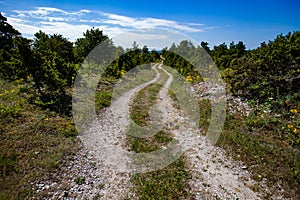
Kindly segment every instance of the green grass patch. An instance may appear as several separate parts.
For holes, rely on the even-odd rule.
[[[129,144],[131,149],[138,153],[146,153],[158,150],[162,146],[167,144],[172,141],[172,136],[171,134],[164,131],[160,131],[152,137],[145,139],[130,137],[128,139],[128,144]]]
[[[101,91],[103,90],[97,90],[95,94],[95,99],[96,99],[95,103],[96,107],[96,112],[97,112],[103,108],[108,107],[110,106],[111,102],[112,94],[112,90],[110,89],[111,90],[107,90]]]
[[[199,128],[201,128],[203,133],[207,133],[210,122],[211,114],[211,103],[209,99],[202,99],[198,101],[200,110],[199,119]]]
[[[146,199],[191,199],[191,195],[187,191],[189,175],[185,166],[184,157],[181,157],[173,163],[164,168],[152,172],[135,174],[132,180],[135,186],[135,192],[141,200]],[[131,117],[135,123],[141,126],[147,126],[149,122],[149,116],[148,112],[151,106],[155,104],[157,97],[157,95],[162,86],[161,84],[166,81],[167,75],[162,72],[161,77],[157,84],[152,84],[139,91],[137,95],[134,98],[131,107]],[[142,138],[137,138],[129,136],[127,138],[127,144],[131,150],[140,153],[146,153],[154,151],[169,143],[172,139],[172,134],[166,130],[161,130],[155,135],[146,139]],[[129,129],[128,131],[134,131]]]
[[[142,126],[146,126],[148,121],[150,120],[149,114],[148,112],[151,106],[155,104],[157,96],[157,94],[162,86],[157,84],[150,84],[150,85],[143,89],[139,91],[139,93],[134,97],[133,102],[139,102],[137,103],[133,103],[131,106],[131,111],[130,116],[133,121],[138,125]],[[142,103],[143,101],[143,105],[139,105]]]
[[[151,199],[156,200],[162,200],[185,199],[192,199],[191,195],[187,192],[186,188],[188,183],[189,175],[186,170],[185,165],[184,158],[181,157],[170,165],[160,170],[143,174],[135,174],[133,180],[135,184],[136,188],[136,192],[140,200],[147,200]]]

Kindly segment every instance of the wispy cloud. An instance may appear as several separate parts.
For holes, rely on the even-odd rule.
[[[33,10],[12,10],[20,16],[28,16],[37,18],[41,18],[46,17],[52,15],[61,15],[70,16],[74,15],[80,16],[84,14],[90,13],[92,11],[84,9],[77,11],[71,11],[71,12],[56,8],[50,7],[37,7]]]
[[[172,30],[186,33],[189,32],[201,32],[210,29],[203,24],[197,23],[184,23],[166,19],[152,18],[151,17],[145,18],[138,18],[103,12],[84,9],[73,11],[69,11],[51,7],[37,7],[31,10],[13,10],[6,16],[11,24],[22,33],[28,36],[31,36],[40,30],[50,34],[59,33],[73,41],[77,38],[82,37],[82,33],[91,28],[94,27],[101,29],[111,37],[119,34],[123,32],[134,31],[138,31],[132,36],[139,38],[142,30],[158,29]],[[148,38],[154,37],[157,38],[166,36],[148,35]]]
[[[164,28],[173,29],[181,31],[196,32],[201,32],[204,30],[197,28],[195,28],[189,25],[196,25],[194,24],[181,24],[175,21],[171,20],[162,19],[154,18],[135,18],[124,16],[114,14],[106,13],[102,13],[103,16],[107,18],[103,20],[103,23],[117,25],[125,27],[131,27],[131,28],[139,30],[143,29]]]

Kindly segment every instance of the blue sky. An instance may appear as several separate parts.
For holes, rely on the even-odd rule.
[[[59,33],[72,41],[82,36],[83,32],[92,27],[103,29],[104,33],[115,39],[117,45],[129,46],[135,39],[141,46],[146,44],[150,47],[158,49],[184,38],[190,38],[195,40],[196,42],[207,41],[211,47],[225,42],[228,44],[232,41],[243,41],[248,49],[256,48],[264,41],[273,40],[277,35],[281,33],[285,34],[290,31],[300,30],[300,16],[299,11],[300,5],[300,1],[295,0],[235,1],[216,1],[184,0],[180,1],[174,0],[152,0],[148,1],[126,0],[101,0],[83,1],[79,0],[67,1],[50,0],[32,1],[34,0],[20,1],[13,0],[5,1],[0,1],[1,11],[11,24],[17,29],[26,37],[33,37],[34,33],[40,30],[50,34]],[[117,36],[121,33],[121,37]]]

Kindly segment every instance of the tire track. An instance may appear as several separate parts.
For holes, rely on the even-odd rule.
[[[162,114],[162,122],[167,130],[169,130],[179,142],[184,152],[186,159],[186,165],[191,175],[191,178],[189,183],[190,191],[196,199],[260,199],[258,194],[252,191],[250,187],[256,183],[250,178],[250,173],[246,170],[242,169],[242,163],[234,161],[230,158],[226,157],[224,150],[210,144],[197,128],[195,128],[194,123],[180,111],[173,107],[174,103],[168,93],[170,87],[174,79],[173,75],[163,68],[161,64],[157,64],[152,67],[156,74],[155,78],[145,83],[141,84],[119,96],[112,102],[111,106],[102,110],[98,119],[93,122],[87,132],[80,137],[84,146],[78,153],[70,163],[63,168],[61,173],[56,175],[50,181],[43,183],[43,188],[38,192],[47,193],[45,199],[81,199],[86,198],[91,199],[95,197],[99,199],[112,199],[137,198],[135,194],[131,192],[133,187],[131,183],[130,159],[132,155],[126,144],[126,128],[130,122],[130,104],[134,95],[147,86],[158,81],[160,77],[160,73],[157,68],[169,76],[158,94],[157,108]],[[85,181],[80,185],[75,183],[74,180],[79,177],[84,177]]]
[[[191,191],[194,195],[196,199],[210,199],[214,198],[227,199],[260,199],[258,194],[252,191],[250,187],[256,183],[250,178],[250,173],[246,170],[242,169],[242,163],[237,162],[225,156],[224,150],[215,146],[211,145],[207,138],[202,135],[201,134],[198,129],[194,129],[193,123],[189,118],[173,107],[173,101],[168,94],[168,89],[174,77],[161,66],[159,67],[170,77],[159,94],[161,100],[160,107],[161,112],[166,114],[164,123],[179,142],[187,158],[187,165],[192,177],[190,183]],[[180,125],[180,129],[174,129],[175,125]]]

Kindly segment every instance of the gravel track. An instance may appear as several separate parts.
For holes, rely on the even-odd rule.
[[[198,199],[260,199],[258,194],[254,192],[249,188],[256,183],[250,178],[250,174],[241,162],[234,161],[230,158],[226,157],[224,150],[215,146],[211,145],[201,133],[199,129],[193,128],[194,125],[189,118],[173,107],[174,103],[168,94],[168,90],[174,77],[162,67],[162,64],[157,64],[152,67],[158,73],[154,79],[146,83],[141,84],[127,92],[114,101],[110,107],[103,109],[98,119],[91,124],[89,131],[80,136],[83,146],[71,162],[64,166],[59,174],[53,174],[49,180],[44,180],[37,183],[35,187],[38,194],[46,199],[113,199],[136,198],[135,194],[131,192],[133,186],[131,185],[130,178],[132,174],[129,169],[131,153],[126,145],[126,128],[129,124],[130,112],[130,103],[133,96],[139,91],[159,79],[160,75],[156,68],[160,69],[169,76],[159,93],[158,106],[159,110],[163,113],[163,121],[165,128],[171,131],[175,139],[179,141],[184,152],[187,167],[192,177],[189,182],[190,188],[190,192]],[[85,178],[78,185],[80,178]]]

